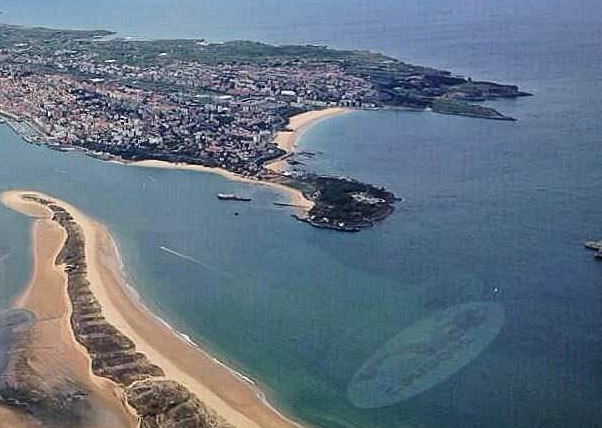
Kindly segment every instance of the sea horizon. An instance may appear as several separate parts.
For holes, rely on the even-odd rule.
[[[595,2],[583,2],[562,30],[555,28],[570,8],[562,1],[511,12],[500,6],[470,2],[446,14],[438,9],[434,23],[425,17],[410,30],[390,25],[376,36],[373,25],[361,24],[357,35],[343,42],[351,24],[347,22],[324,24],[314,37],[298,37],[294,30],[272,33],[266,29],[262,41],[295,40],[344,48],[360,40],[357,47],[385,53],[415,64],[443,68],[455,73],[512,84],[534,93],[534,97],[487,103],[519,120],[513,124],[420,112],[362,111],[321,121],[301,135],[298,150],[317,153],[304,167],[321,173],[342,174],[391,189],[404,200],[389,219],[355,236],[315,230],[290,218],[291,210],[275,208],[271,203],[287,199],[280,191],[204,173],[126,167],[28,145],[4,126],[0,127],[0,191],[18,188],[39,190],[67,201],[108,226],[122,254],[128,282],[157,317],[263,387],[273,404],[300,420],[320,426],[409,426],[437,428],[447,421],[450,426],[532,426],[538,423],[553,427],[576,426],[602,418],[595,404],[602,394],[595,378],[602,354],[602,344],[595,333],[600,326],[599,266],[582,246],[587,239],[600,239],[600,191],[596,188],[601,152],[597,149],[600,103],[593,95],[599,91],[596,36]],[[499,335],[479,357],[447,380],[407,402],[374,410],[357,409],[347,401],[348,382],[371,354],[405,329],[443,309],[475,301],[496,301],[505,308],[506,322]],[[28,221],[3,209],[0,213],[0,238],[10,246],[10,264],[2,268],[2,302],[5,308],[26,284],[31,271]],[[228,207],[214,199],[219,192],[251,194],[253,203]],[[73,28],[75,23],[39,14],[21,23]],[[206,39],[253,39],[250,29],[239,38],[233,24],[229,35],[207,32]],[[168,257],[160,245],[195,258],[200,265]],[[9,3],[2,18],[19,19],[19,7]],[[408,56],[395,44],[408,40]],[[387,1],[374,20],[394,5]],[[127,27],[117,19],[114,26],[120,33]],[[169,29],[158,28],[157,36],[163,38]],[[461,19],[469,9],[475,18]]]

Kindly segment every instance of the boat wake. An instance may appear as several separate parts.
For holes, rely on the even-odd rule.
[[[165,252],[172,255],[183,259],[199,265],[203,264],[198,260],[190,256],[183,254],[164,246],[160,246],[160,249]]]
[[[193,257],[179,252],[165,246],[158,247],[163,251],[173,256],[183,259],[187,261],[203,267],[204,268],[212,271],[217,272],[222,276],[228,278],[232,278],[235,276],[230,272],[228,272],[214,265],[209,264],[201,261]]]
[[[0,265],[2,265],[10,256],[10,249],[7,247],[2,247],[4,248],[0,248]]]
[[[141,300],[139,295],[134,288],[124,280],[124,285],[134,300],[146,310],[148,314],[159,322],[191,347],[202,353],[216,364],[223,367],[235,376],[245,382],[262,402],[266,406],[296,427],[303,428],[303,426],[286,416],[271,403],[265,393],[254,379],[246,374],[231,367],[227,364],[214,356],[198,344],[188,335],[175,328],[162,318],[148,309]],[[164,246],[158,247],[163,251],[174,256],[179,257],[194,263],[204,266],[200,261],[190,256],[183,254]],[[125,277],[125,265],[118,247],[116,241],[111,238],[120,267],[124,279]]]

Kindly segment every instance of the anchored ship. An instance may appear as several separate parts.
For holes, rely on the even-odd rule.
[[[232,194],[223,194],[221,193],[216,196],[220,200],[241,201],[245,201],[246,202],[251,201],[251,198],[243,197]]]

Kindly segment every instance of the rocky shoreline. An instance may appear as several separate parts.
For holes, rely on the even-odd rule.
[[[301,191],[307,199],[313,201],[313,207],[304,215],[293,214],[293,217],[316,228],[327,229],[344,232],[358,232],[365,228],[371,227],[382,221],[394,212],[394,204],[401,200],[391,191],[344,177],[309,174],[298,177],[289,177],[278,182]]]
[[[357,218],[352,211],[344,213],[342,207],[323,197],[323,189],[315,183],[326,182],[353,183],[362,186],[362,192],[375,193],[381,190],[369,184],[365,184],[353,179],[311,174],[295,177],[286,176],[276,172],[266,170],[257,176],[256,181],[269,184],[271,183],[288,187],[294,190],[300,190],[306,199],[314,204],[313,208],[305,215],[293,215],[293,217],[316,228],[348,232],[358,232],[362,229],[373,226],[393,213],[394,209],[392,203],[397,199],[393,193],[387,192],[382,204],[377,206],[373,205],[369,210],[374,212]],[[15,133],[19,135],[28,143],[46,146],[52,149],[63,151],[80,151],[85,155],[103,161],[109,161],[121,163],[127,165],[136,163],[111,154],[94,152],[82,147],[75,146],[66,148],[65,146],[55,146],[48,144],[50,138],[32,124],[29,119],[15,116],[0,109],[0,115]],[[181,163],[179,159],[164,160],[165,163],[177,165]],[[330,218],[322,215],[325,208],[329,208]],[[204,165],[184,162],[185,165],[205,167]],[[27,134],[26,129],[36,132],[36,136]],[[341,198],[346,199],[346,195],[342,194]],[[234,174],[225,169],[225,173]],[[284,155],[291,156],[292,152]],[[337,213],[333,216],[332,211]],[[325,217],[329,221],[324,221]]]

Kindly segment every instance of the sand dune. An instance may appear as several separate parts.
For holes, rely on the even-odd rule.
[[[117,248],[106,228],[101,224],[92,220],[67,203],[39,193],[17,191],[4,193],[2,199],[5,204],[22,213],[38,218],[34,229],[36,266],[43,266],[55,277],[56,295],[60,296],[61,302],[45,303],[31,284],[17,303],[23,305],[28,302],[28,308],[40,312],[44,306],[50,310],[56,305],[66,307],[64,278],[54,263],[54,259],[64,239],[56,223],[47,220],[48,211],[35,203],[22,201],[21,196],[25,194],[34,194],[38,197],[53,201],[68,211],[83,230],[90,288],[92,292],[102,307],[103,315],[107,320],[136,344],[136,349],[164,370],[166,378],[177,381],[185,386],[207,405],[234,426],[248,428],[291,428],[300,426],[283,416],[267,403],[263,395],[254,384],[245,379],[175,332],[143,306],[128,288],[123,276]],[[96,386],[106,402],[111,403],[118,395],[112,383],[92,375]],[[81,346],[71,357],[73,369],[82,376],[90,376],[89,358],[81,364],[82,350]],[[75,344],[71,329],[64,324],[59,333],[61,343]],[[42,283],[36,280],[32,284]]]

